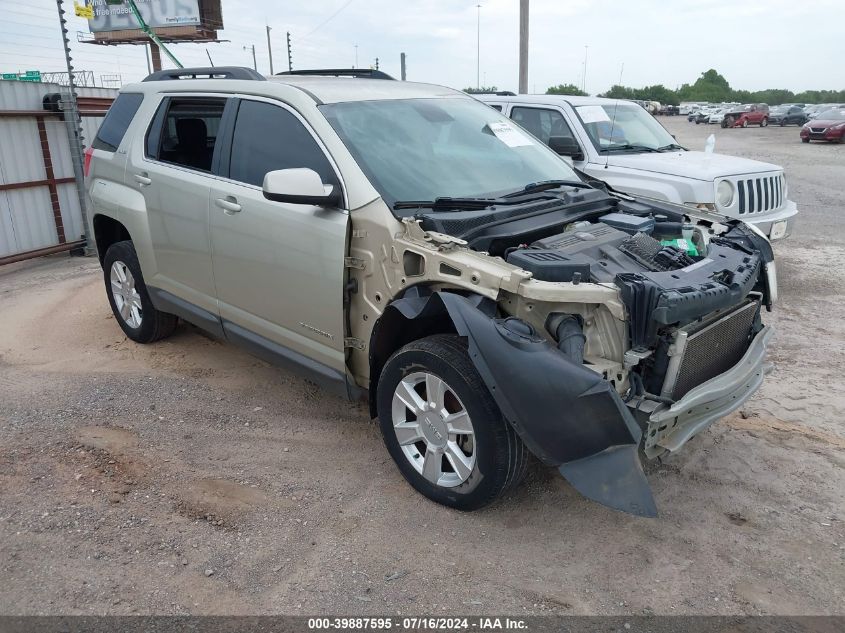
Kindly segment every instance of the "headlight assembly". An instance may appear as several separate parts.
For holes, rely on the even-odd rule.
[[[724,180],[717,185],[716,199],[718,206],[723,208],[731,206],[733,202],[735,189],[733,185],[730,181]]]

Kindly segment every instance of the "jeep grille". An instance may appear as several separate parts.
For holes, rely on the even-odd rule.
[[[783,187],[783,179],[779,176],[769,176],[765,177],[739,180],[737,186],[739,201],[739,214],[763,213],[779,208],[783,203],[784,194]]]

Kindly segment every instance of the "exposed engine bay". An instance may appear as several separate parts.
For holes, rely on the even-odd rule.
[[[768,369],[764,352],[772,331],[761,322],[761,307],[771,308],[777,290],[769,241],[744,223],[653,200],[634,199],[591,188],[570,187],[539,197],[479,201],[450,199],[417,212],[408,226],[418,225],[419,236],[434,242],[445,259],[466,249],[510,265],[521,281],[500,290],[497,301],[449,292],[449,287],[414,287],[393,305],[391,318],[426,321],[445,311],[459,334],[467,338],[473,360],[497,402],[531,451],[547,464],[555,466],[584,495],[616,508],[649,516],[655,509],[636,455],[639,448],[649,459],[680,448],[686,441],[743,403],[758,387]]]

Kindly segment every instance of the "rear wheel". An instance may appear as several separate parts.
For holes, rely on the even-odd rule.
[[[113,244],[108,249],[103,261],[104,279],[110,305],[120,327],[129,338],[138,343],[150,343],[170,335],[176,327],[177,317],[171,314],[158,311],[153,305],[146,287],[134,247],[131,241],[124,241]]]
[[[779,123],[780,126],[782,127],[786,125],[787,123],[787,122],[786,118],[782,118]]]
[[[766,127],[768,124],[768,118],[764,117],[761,121],[760,123],[760,127]]]
[[[379,380],[377,397],[379,422],[386,447],[406,480],[419,492],[436,502],[462,510],[474,510],[491,502],[522,479],[527,465],[528,453],[520,438],[503,416],[468,356],[465,344],[455,335],[435,335],[408,344],[393,355],[386,364]]]

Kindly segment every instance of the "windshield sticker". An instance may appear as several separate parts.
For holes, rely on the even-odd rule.
[[[533,141],[520,131],[503,121],[489,123],[488,126],[495,136],[504,143],[510,147],[531,146]]]
[[[582,119],[585,124],[603,122],[608,122],[611,120],[605,110],[602,106],[579,106],[577,109]]]

